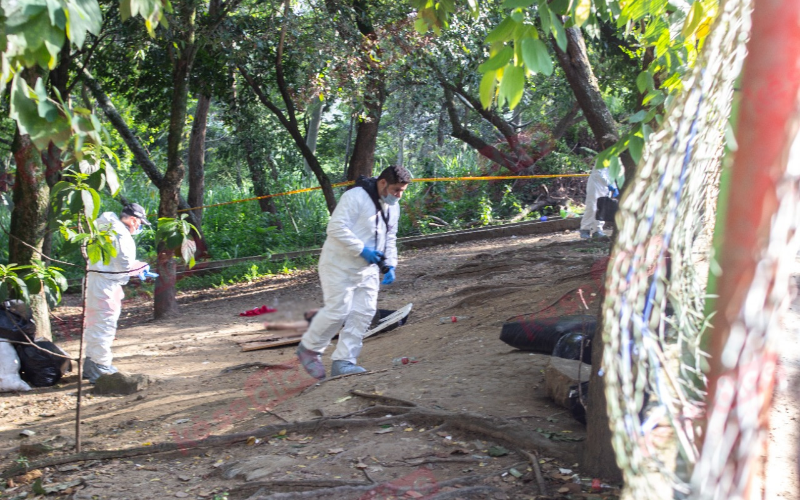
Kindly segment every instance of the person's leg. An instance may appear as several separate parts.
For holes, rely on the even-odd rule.
[[[585,204],[585,211],[581,220],[580,229],[580,238],[587,238],[591,237],[591,233],[596,230],[596,209],[597,197],[596,182],[597,172],[594,168],[587,179],[587,182]]]
[[[361,372],[366,370],[357,366],[357,359],[361,351],[363,337],[368,329],[377,309],[377,303],[379,284],[379,274],[373,271],[367,275],[355,290],[352,303],[352,308],[344,326],[339,335],[337,347],[332,356],[333,364],[331,376],[348,373]]]
[[[94,383],[100,375],[116,373],[117,369],[112,365],[113,357],[111,348],[117,329],[117,324],[121,311],[121,304],[124,294],[120,284],[103,278],[91,272],[87,282],[87,294],[85,324],[85,348],[84,377]]]
[[[324,300],[324,307],[314,315],[308,329],[303,335],[297,351],[298,358],[305,369],[313,378],[324,379],[325,371],[321,359],[321,353],[327,348],[331,340],[342,327],[351,309],[355,284],[351,283],[354,278],[341,270],[330,267],[326,267],[320,274]]]

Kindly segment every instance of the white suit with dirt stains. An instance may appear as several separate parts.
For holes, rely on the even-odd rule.
[[[388,227],[366,190],[356,186],[342,195],[327,225],[327,238],[323,246],[318,268],[324,299],[324,306],[314,317],[301,342],[306,349],[322,353],[338,331],[339,335],[337,347],[332,356],[333,361],[343,360],[355,364],[361,350],[363,336],[366,332],[376,311],[379,286],[379,266],[369,264],[359,255],[366,245],[385,253],[385,265],[397,267],[396,235],[400,211],[398,205],[390,207],[382,202],[383,213],[388,215]]]
[[[605,222],[596,220],[596,214],[598,198],[609,196],[609,186],[611,183],[607,167],[602,169],[593,169],[590,174],[587,180],[587,184],[585,204],[585,211],[581,221],[580,230],[587,230],[591,233],[602,231]]]
[[[117,250],[117,255],[111,259],[107,266],[101,261],[89,265],[90,270],[113,272],[118,274],[107,274],[95,272],[88,273],[86,288],[85,338],[86,346],[86,356],[98,365],[111,366],[112,360],[111,346],[116,334],[117,322],[121,312],[121,303],[124,296],[122,285],[128,283],[130,276],[139,274],[145,263],[136,260],[136,246],[128,227],[123,224],[115,213],[105,212],[96,220],[97,226],[101,230],[111,229],[116,233],[114,244]]]

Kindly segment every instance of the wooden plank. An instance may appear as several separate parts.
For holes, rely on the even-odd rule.
[[[299,344],[301,337],[296,337],[292,338],[285,338],[281,340],[280,339],[274,342],[254,342],[250,345],[243,344],[241,351],[246,352],[267,349],[275,347],[285,346],[290,345]]]

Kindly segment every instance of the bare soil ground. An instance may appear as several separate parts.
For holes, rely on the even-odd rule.
[[[39,469],[45,486],[60,484],[69,499],[216,498],[330,498],[334,499],[423,498],[534,498],[541,494],[527,450],[535,453],[552,497],[599,498],[616,494],[613,489],[592,493],[590,488],[568,483],[571,474],[580,472],[580,442],[586,430],[544,395],[543,371],[549,357],[518,351],[497,340],[502,322],[522,314],[560,315],[583,311],[579,289],[593,313],[608,242],[579,241],[575,232],[551,235],[506,238],[402,252],[396,284],[382,289],[378,307],[393,310],[413,301],[414,311],[408,325],[367,340],[359,362],[372,373],[316,383],[295,364],[294,347],[242,353],[236,342],[243,334],[264,335],[263,321],[301,319],[303,311],[320,306],[322,299],[316,272],[308,271],[230,287],[181,295],[182,316],[171,321],[151,321],[152,302],[142,297],[125,302],[114,349],[116,366],[122,371],[151,375],[158,382],[131,396],[85,396],[81,427],[84,451],[142,448],[168,452],[55,465]],[[0,469],[19,464],[20,445],[31,462],[72,451],[77,381],[74,373],[55,387],[19,394],[4,394],[0,408]],[[75,295],[57,313],[66,336],[59,344],[70,353],[77,353]],[[250,318],[239,317],[238,312],[277,300],[279,312]],[[194,449],[199,439],[240,433],[223,445]],[[8,487],[1,497],[10,498],[32,492],[30,483]],[[286,366],[271,368],[224,369],[253,361]],[[52,448],[38,457],[32,444],[45,442]],[[415,358],[416,363],[393,364],[398,357]],[[22,429],[35,431],[34,437],[19,437]],[[457,323],[441,319],[459,316]]]

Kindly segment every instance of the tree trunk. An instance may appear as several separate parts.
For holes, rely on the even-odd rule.
[[[200,93],[198,98],[189,144],[188,160],[189,180],[189,187],[187,201],[191,207],[201,207],[204,202],[204,175],[205,145],[208,115],[212,97]],[[202,224],[203,209],[192,210],[198,223]]]
[[[196,49],[194,37],[195,22],[195,11],[190,5],[186,5],[183,18],[186,28],[183,50],[176,54],[173,65],[172,76],[172,96],[168,136],[167,167],[160,188],[159,218],[178,218],[179,191],[185,172],[182,156],[182,146],[188,96],[188,79],[194,60]],[[173,249],[167,248],[164,242],[158,242],[158,274],[154,294],[154,313],[156,320],[172,316],[179,312],[176,297],[176,266]]]
[[[46,167],[41,158],[41,154],[33,144],[28,135],[21,135],[17,129],[12,144],[12,150],[17,168],[13,194],[14,207],[11,214],[10,232],[14,237],[9,238],[9,262],[21,265],[29,265],[32,259],[41,259],[41,255],[21,242],[26,243],[41,251],[47,227],[50,189],[46,179]],[[52,340],[48,306],[42,294],[30,296],[30,304],[37,327],[37,338]],[[32,87],[38,76],[38,69],[28,69],[26,78]]]
[[[360,120],[356,127],[356,136],[347,173],[347,180],[355,180],[361,175],[371,177],[373,172],[375,150],[382,111],[382,107],[385,99],[385,87],[382,73],[376,69],[370,69],[367,77],[368,81],[365,96],[364,106],[366,111],[366,117]]]
[[[601,148],[604,149],[614,144],[619,138],[616,124],[604,101],[589,62],[583,37],[579,28],[566,28],[568,43],[566,52],[562,51],[553,40],[552,45],[561,66],[588,123]],[[606,407],[604,380],[600,375],[604,346],[602,342],[595,342],[592,351],[592,367],[588,396],[590,403],[587,409],[587,438],[582,464],[590,475],[607,478],[611,480],[620,480],[622,476],[618,467],[611,442],[611,434]],[[626,180],[634,178],[635,164],[628,153],[622,159],[625,169]]]
[[[584,39],[579,28],[572,28],[565,29],[568,41],[567,52],[562,51],[553,40],[551,44],[561,67],[592,131],[601,148],[605,149],[611,146],[619,139],[619,135],[616,123],[604,101],[589,61]],[[628,151],[619,156],[624,166],[625,179],[632,179],[636,165]]]
[[[321,119],[323,108],[323,102],[315,98],[315,102],[311,105],[309,110],[310,116],[306,133],[306,143],[312,154],[316,153],[317,140],[321,123]],[[313,173],[308,162],[304,160],[305,171],[308,173]]]

